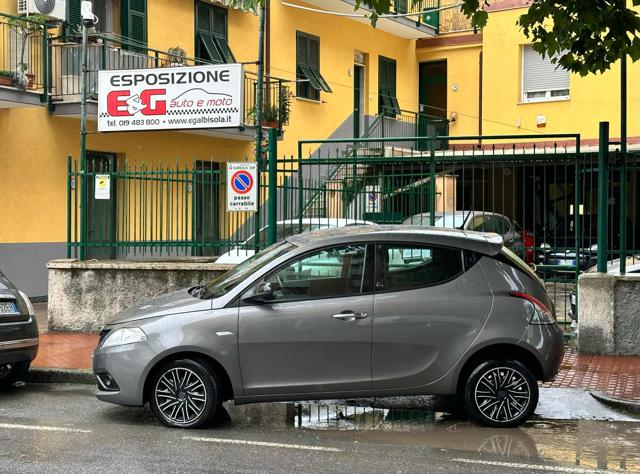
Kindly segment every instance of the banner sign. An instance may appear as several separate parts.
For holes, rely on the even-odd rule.
[[[257,211],[258,185],[257,166],[256,162],[236,163],[231,162],[227,164],[227,211]]]
[[[98,132],[187,129],[224,128],[241,126],[243,121],[244,102],[243,97],[243,67],[239,64],[129,70],[100,70],[98,80]]]

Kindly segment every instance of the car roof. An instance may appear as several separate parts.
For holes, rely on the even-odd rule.
[[[382,241],[431,244],[442,245],[475,251],[487,255],[494,255],[500,252],[504,243],[502,237],[496,234],[483,233],[464,230],[435,227],[400,225],[362,225],[318,230],[298,234],[285,239],[291,243],[300,247],[304,246],[317,247],[321,246],[348,243],[356,241]]]
[[[438,211],[434,212],[434,216],[450,216],[485,215],[494,215],[502,217],[507,217],[498,213],[486,211],[470,210],[457,210],[455,211]],[[407,219],[418,217],[430,216],[430,212],[426,212],[422,213],[416,214]]]

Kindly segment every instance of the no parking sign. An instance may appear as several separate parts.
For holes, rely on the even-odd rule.
[[[249,163],[227,163],[227,211],[257,211],[257,199],[258,195],[257,190],[258,186],[257,171],[257,163],[247,162]]]

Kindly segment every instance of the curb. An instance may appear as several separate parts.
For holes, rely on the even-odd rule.
[[[589,391],[590,395],[598,401],[612,408],[636,414],[640,414],[640,402],[611,397],[607,395],[602,392],[594,391]]]
[[[30,369],[24,379],[25,382],[36,383],[69,383],[92,384],[96,383],[95,377],[92,371],[88,369],[74,369],[52,368],[43,368],[35,367]]]

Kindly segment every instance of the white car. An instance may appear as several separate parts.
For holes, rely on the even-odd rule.
[[[374,223],[362,220],[337,218],[306,218],[302,220],[302,232],[304,232],[321,229],[343,227],[355,225],[374,225]],[[236,265],[246,260],[255,254],[255,233],[241,244],[218,258],[215,263],[224,264],[231,264]],[[299,232],[299,219],[292,219],[277,222],[276,241],[280,241]],[[264,226],[260,231],[259,235],[261,248],[266,247],[268,227]]]

